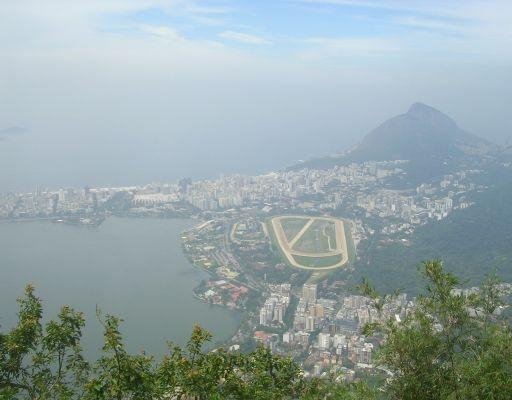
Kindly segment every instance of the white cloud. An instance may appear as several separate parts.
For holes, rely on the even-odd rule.
[[[402,48],[397,41],[389,39],[373,38],[333,38],[317,37],[315,38],[310,38],[305,40],[305,43],[317,45],[332,49],[336,51],[344,51],[365,53],[372,52],[393,52],[401,49]]]
[[[463,10],[476,4],[482,3],[482,0],[466,0],[462,1],[452,0],[448,1],[444,0],[433,0],[429,1],[415,0],[381,0],[377,1],[367,0],[294,0],[301,3],[324,4],[355,7],[387,10],[403,12],[410,12],[433,15],[440,15],[457,17],[460,16]],[[491,0],[485,3],[498,2],[503,0]]]
[[[190,4],[186,5],[186,9],[190,12],[192,12],[198,14],[226,14],[230,13],[234,11],[233,9],[229,7],[211,6],[206,6],[202,5],[192,4],[188,3]]]
[[[407,23],[412,27],[426,28],[443,30],[467,24],[473,27],[471,33],[484,35],[486,33],[501,32],[501,36],[512,37],[512,2],[508,0],[465,0],[461,1],[451,0],[433,0],[429,1],[415,0],[381,0],[377,1],[367,0],[295,0],[296,2],[323,5],[335,5],[388,11],[395,15],[383,15],[379,18],[392,21],[396,19],[397,15],[401,18],[397,22]],[[469,29],[463,33],[470,33]]]
[[[398,39],[394,38],[333,38],[317,37],[304,40],[303,43],[309,46],[306,50],[300,51],[298,55],[302,61],[343,60],[352,63],[356,60],[365,60],[376,57],[379,58],[384,54],[398,54],[404,52],[405,48],[405,44]]]
[[[144,33],[164,39],[169,40],[173,40],[175,41],[184,39],[178,32],[176,29],[166,26],[141,25],[140,24],[139,30]]]
[[[460,32],[464,27],[460,22],[458,23],[452,21],[448,22],[437,19],[431,18],[426,18],[414,16],[409,16],[405,17],[399,17],[392,19],[392,23],[397,25],[416,29],[425,30],[438,31],[442,32],[455,33]]]
[[[327,5],[353,8],[363,15],[352,17],[362,24],[372,24],[380,29],[369,37],[362,40],[355,40],[343,38],[318,43],[317,49],[311,49],[306,51],[319,56],[337,56],[343,51],[357,50],[358,41],[361,46],[359,54],[374,49],[379,52],[386,51],[395,52],[403,58],[411,57],[416,58],[421,57],[428,61],[452,62],[459,57],[469,57],[467,61],[485,63],[492,58],[501,62],[510,63],[512,56],[512,2],[508,0],[437,0],[427,1],[414,0],[408,1],[392,0],[296,0],[294,1],[314,5]]]
[[[219,38],[220,37],[224,39],[252,45],[261,45],[268,44],[271,42],[266,39],[262,37],[245,33],[228,30],[223,32],[219,34]]]

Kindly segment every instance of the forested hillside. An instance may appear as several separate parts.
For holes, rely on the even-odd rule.
[[[382,289],[391,290],[399,284],[407,292],[415,293],[422,287],[417,278],[417,267],[422,260],[440,257],[448,270],[468,280],[470,285],[475,285],[485,280],[486,276],[495,272],[505,281],[512,282],[512,181],[509,176],[500,175],[496,188],[475,195],[472,200],[476,203],[468,209],[458,210],[442,221],[430,223],[417,229],[412,236],[408,245],[397,243],[381,246],[370,242],[367,249],[368,255],[359,264],[354,275],[354,283],[364,277],[368,277]]]

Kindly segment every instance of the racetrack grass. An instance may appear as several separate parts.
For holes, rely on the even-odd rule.
[[[293,268],[299,268],[312,270],[316,269],[315,276],[310,278],[316,280],[329,275],[338,265],[344,258],[344,254],[330,255],[328,256],[316,251],[311,251],[309,255],[294,255],[292,249],[290,254],[282,248],[273,225],[274,218],[279,218],[276,224],[282,230],[283,240],[287,241],[282,223],[286,220],[292,220],[296,231],[300,231],[314,216],[303,218],[299,216],[283,216],[281,217],[269,217],[265,222],[267,226],[273,250],[279,253],[284,262],[289,266]],[[311,221],[307,231],[312,227],[321,228],[320,232],[326,241],[324,249],[329,252],[329,233],[333,235],[331,243],[331,250],[336,244],[332,242],[335,240],[337,244],[335,217],[330,221],[320,218],[315,221]],[[355,258],[355,254],[353,250],[353,243],[352,238],[346,237],[347,241],[348,249],[349,262]],[[349,226],[350,222],[342,220],[345,230],[345,234],[350,235]],[[293,247],[296,251],[297,242]],[[294,237],[298,234],[294,233]]]
[[[321,257],[313,257],[307,256],[291,255],[297,263],[305,267],[320,268],[328,268],[333,266],[342,261],[342,254],[337,255]]]
[[[270,235],[271,246],[273,250],[278,252],[280,256],[283,261],[288,267],[295,268],[293,265],[291,265],[286,256],[286,255],[280,245],[273,227],[271,221],[273,220],[270,218],[265,221],[265,222],[267,226],[267,229]]]
[[[313,223],[302,236],[293,247],[293,250],[315,253],[322,253],[332,251],[336,249],[335,230],[334,222],[320,220],[315,220]]]
[[[280,219],[280,222],[288,242],[292,240],[300,231],[309,220],[309,218],[301,218],[288,217]]]
[[[329,238],[330,249],[331,251],[337,248],[336,235],[335,224],[333,223],[329,223],[325,228],[324,232]]]

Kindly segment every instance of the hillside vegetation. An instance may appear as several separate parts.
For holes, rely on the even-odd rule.
[[[397,283],[408,293],[417,293],[422,288],[417,279],[417,267],[422,261],[442,254],[442,260],[450,271],[467,279],[470,285],[480,284],[491,273],[497,273],[504,281],[512,282],[512,204],[512,181],[502,181],[501,185],[486,192],[478,193],[473,200],[477,203],[468,209],[457,210],[444,220],[427,224],[417,229],[410,239],[410,244],[406,245],[399,243],[377,247],[374,243],[369,243],[373,248],[367,250],[369,257],[358,264],[354,277],[355,283],[364,276],[378,283],[379,289],[388,291],[396,289]]]

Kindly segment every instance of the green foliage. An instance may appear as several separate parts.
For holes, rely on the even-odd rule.
[[[93,377],[85,384],[85,399],[124,399],[128,398],[139,399],[151,399],[156,390],[155,375],[152,358],[143,354],[131,355],[126,352],[119,329],[120,318],[108,315],[101,321],[104,329],[104,339],[103,352],[101,356],[93,367]]]
[[[289,242],[299,233],[301,229],[305,226],[309,219],[307,218],[298,218],[290,216],[286,218],[281,219],[281,224],[286,237]]]
[[[406,246],[400,243],[394,243],[390,245],[378,245],[379,237],[367,242],[367,247],[360,252],[365,256],[356,266],[354,278],[358,282],[363,276],[371,279],[381,291],[390,291],[395,289],[398,282],[407,293],[418,293],[422,290],[421,281],[417,279],[416,267],[423,261],[442,255],[443,261],[450,271],[469,280],[473,286],[482,282],[489,273],[496,272],[504,280],[508,282],[512,281],[512,207],[512,179],[511,175],[501,178],[502,186],[473,195],[469,200],[477,203],[465,210],[456,210],[444,220],[429,223],[416,229],[410,240],[410,245]]]
[[[20,299],[19,324],[7,333],[0,334],[0,399],[56,399],[115,400],[194,399],[295,399],[301,398],[350,399],[344,395],[352,392],[351,387],[341,384],[327,385],[327,381],[305,380],[299,366],[290,359],[272,355],[269,349],[258,347],[250,353],[228,352],[222,348],[209,352],[202,352],[203,345],[211,339],[211,335],[199,326],[195,326],[185,350],[169,343],[169,351],[159,363],[145,353],[133,355],[126,351],[119,328],[122,319],[109,315],[97,314],[103,327],[104,342],[101,355],[93,364],[87,363],[81,355],[80,341],[84,324],[84,315],[64,306],[55,320],[42,326],[42,303],[35,295],[33,287],[28,286],[24,297]]]
[[[115,316],[97,314],[103,328],[104,342],[100,357],[91,364],[83,359],[80,344],[85,316],[64,306],[54,320],[42,325],[43,308],[32,287],[28,285],[24,297],[19,300],[19,323],[7,333],[0,333],[0,400],[13,399],[103,400],[212,399],[301,399],[305,400],[436,399],[509,399],[512,392],[512,328],[499,314],[502,296],[496,278],[491,278],[478,292],[467,296],[455,290],[460,283],[455,276],[445,271],[438,260],[423,263],[422,272],[427,283],[425,293],[418,298],[414,309],[410,310],[402,322],[381,319],[365,327],[365,333],[385,340],[377,356],[377,363],[388,376],[386,380],[378,383],[360,381],[353,384],[344,383],[339,375],[334,375],[324,379],[304,377],[300,367],[291,359],[273,355],[267,348],[259,347],[247,353],[231,352],[221,348],[208,352],[203,351],[204,344],[211,340],[211,335],[200,327],[195,326],[185,349],[170,343],[167,354],[159,362],[144,353],[132,355],[127,352],[119,328],[121,320]],[[366,280],[358,288],[369,298],[381,317],[387,304],[396,294],[381,296]]]
[[[19,324],[6,334],[0,334],[0,399],[8,399],[23,395],[24,398],[39,399],[68,399],[81,398],[83,385],[88,380],[89,366],[82,356],[80,344],[81,332],[84,325],[84,315],[68,307],[63,307],[59,313],[56,321],[51,321],[43,327],[42,322],[42,306],[40,301],[34,294],[33,286],[26,286],[25,297],[19,300]]]
[[[369,331],[380,333],[386,340],[379,353],[378,362],[391,373],[391,377],[384,386],[384,391],[389,399],[508,399],[512,390],[512,332],[509,324],[499,318],[496,312],[501,303],[495,280],[491,279],[478,293],[466,296],[455,290],[459,283],[458,279],[453,275],[444,271],[441,262],[437,261],[424,262],[422,271],[427,281],[426,293],[418,298],[416,306],[400,324],[392,320],[367,327]],[[362,286],[379,302],[384,301],[365,282]]]

